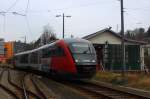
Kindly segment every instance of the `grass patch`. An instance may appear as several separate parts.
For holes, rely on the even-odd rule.
[[[120,74],[118,74],[111,72],[99,72],[95,75],[94,79],[97,80],[99,80],[109,82],[113,80],[115,78],[120,76]]]

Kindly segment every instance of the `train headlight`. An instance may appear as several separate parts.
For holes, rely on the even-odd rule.
[[[94,60],[90,61],[93,62],[97,62]]]
[[[76,59],[75,62],[79,62],[80,61]]]

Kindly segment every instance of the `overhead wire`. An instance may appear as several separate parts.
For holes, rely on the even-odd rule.
[[[133,20],[136,21],[134,20],[138,18],[139,19],[144,19],[144,15],[143,17],[144,14],[141,14],[141,12],[139,17],[137,14],[140,14],[138,13],[134,13],[131,11],[129,11],[131,10],[127,8],[125,13],[129,18],[129,16],[132,17]]]
[[[108,4],[107,2],[102,2],[100,3],[86,4],[76,6],[72,7],[69,7],[57,9],[48,10],[42,11],[37,11],[36,13],[48,12],[56,10],[63,10],[67,9],[76,8],[86,7],[98,5],[104,5],[105,3]],[[27,0],[27,4],[25,10],[25,16],[26,14],[25,19],[27,25],[28,31],[31,35],[31,30],[29,20],[27,14],[28,13],[34,13],[34,11],[32,12],[33,11],[30,12],[28,11],[30,2],[31,1]],[[19,0],[17,0],[7,9],[7,13],[8,12],[16,5]],[[133,8],[133,11],[134,9],[137,10],[142,10],[139,8]],[[5,18],[4,17],[5,21],[7,20],[5,19],[7,17],[5,15]],[[4,21],[3,25],[4,28],[4,23],[6,24],[6,22],[5,22]],[[132,8],[129,8],[129,10],[132,9]],[[144,8],[145,8],[145,7],[144,6]],[[128,8],[127,9],[128,11]],[[143,9],[143,8],[142,7],[142,9]]]
[[[29,0],[28,0],[27,5],[25,12],[25,13],[29,12],[27,13],[48,13],[52,11],[61,10],[63,10],[75,8],[87,7],[91,6],[100,5],[108,4],[108,2],[92,3],[93,4],[84,4],[72,7],[68,7],[55,9],[48,10],[50,9],[44,10],[39,11],[41,10],[38,11],[32,11],[28,12],[29,2]]]
[[[3,11],[2,10],[0,14],[3,18],[2,27],[2,32],[5,33],[6,31],[5,27],[6,23],[6,13]]]
[[[27,5],[25,11],[26,15],[28,12],[29,4],[29,0],[27,0]]]
[[[146,24],[142,24],[145,23],[141,20],[145,18],[141,16],[140,17],[136,17],[138,16],[133,14],[134,13],[126,12],[126,16],[127,14],[126,18],[127,17],[129,21],[127,21],[124,23],[128,26],[128,30],[130,26],[130,28],[134,26],[139,27],[141,27],[145,25]],[[132,24],[132,25],[131,26],[131,24]]]
[[[141,14],[145,12],[143,11],[148,11],[149,13],[150,8],[149,10],[150,6],[150,5],[146,5],[148,6],[138,7],[134,8],[136,7],[129,8],[131,7],[126,7],[125,10],[126,10],[125,13],[130,20],[135,24],[136,24],[142,21],[143,18],[144,20],[144,16],[143,15],[145,14]],[[135,13],[141,11],[143,12],[140,12],[140,17],[139,15],[135,15],[139,13]],[[137,20],[138,18],[138,22]],[[133,11],[134,11],[134,12],[133,13]],[[130,22],[130,21],[129,20],[129,22]]]
[[[30,25],[28,19],[27,15],[26,17],[25,15],[25,19],[28,30],[29,33],[32,34],[31,31]]]
[[[6,15],[4,13],[3,18],[4,16],[3,27],[3,33],[6,33]]]
[[[5,11],[8,12],[16,5],[19,0],[17,0]]]
[[[108,2],[101,2],[99,3],[88,4],[84,4],[72,7],[61,8],[59,9],[52,9],[55,10],[62,10],[75,8],[87,7],[91,6],[100,5],[108,4]]]
[[[127,10],[134,11],[134,12],[141,11],[145,11],[149,12],[150,11],[150,7],[148,8],[127,8]]]
[[[6,11],[2,11],[1,16],[2,14],[4,19],[2,20],[4,20],[3,23],[3,31],[5,34],[6,30],[6,13],[11,13],[9,11],[16,5],[19,0],[16,0]]]
[[[28,32],[31,36],[32,37],[33,36],[32,33],[30,26],[30,25],[27,14],[28,14],[29,4],[30,4],[29,0],[27,0],[27,3],[25,11],[25,16],[26,14],[25,19],[26,23],[28,31]]]

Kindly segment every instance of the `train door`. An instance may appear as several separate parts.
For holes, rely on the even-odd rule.
[[[44,49],[43,49],[40,54],[41,54],[41,59],[40,57],[41,61],[40,59],[41,63],[41,71],[48,72],[50,71],[51,67],[51,54],[53,53],[50,49],[52,48],[49,47]]]
[[[59,46],[58,47],[57,45],[53,47],[52,52],[51,59],[52,57],[51,67],[52,65],[52,70],[56,72],[56,71],[60,73],[64,72],[66,68],[64,67],[65,65],[65,61],[66,63],[65,59],[66,60],[63,48]]]

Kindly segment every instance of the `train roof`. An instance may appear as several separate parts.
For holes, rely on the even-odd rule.
[[[53,45],[57,42],[61,41],[62,40],[58,40],[53,42],[49,44],[47,44],[45,45],[35,49],[22,52],[15,54],[15,56],[26,54],[27,54],[38,51],[39,50],[46,48]],[[66,43],[70,43],[77,42],[81,42],[90,43],[90,41],[84,39],[76,38],[68,38],[64,39],[61,39]]]
[[[39,50],[46,48],[55,44],[55,42],[52,43],[48,44],[47,44],[35,49],[22,52],[15,54],[15,56],[26,54],[27,54],[38,51]]]

